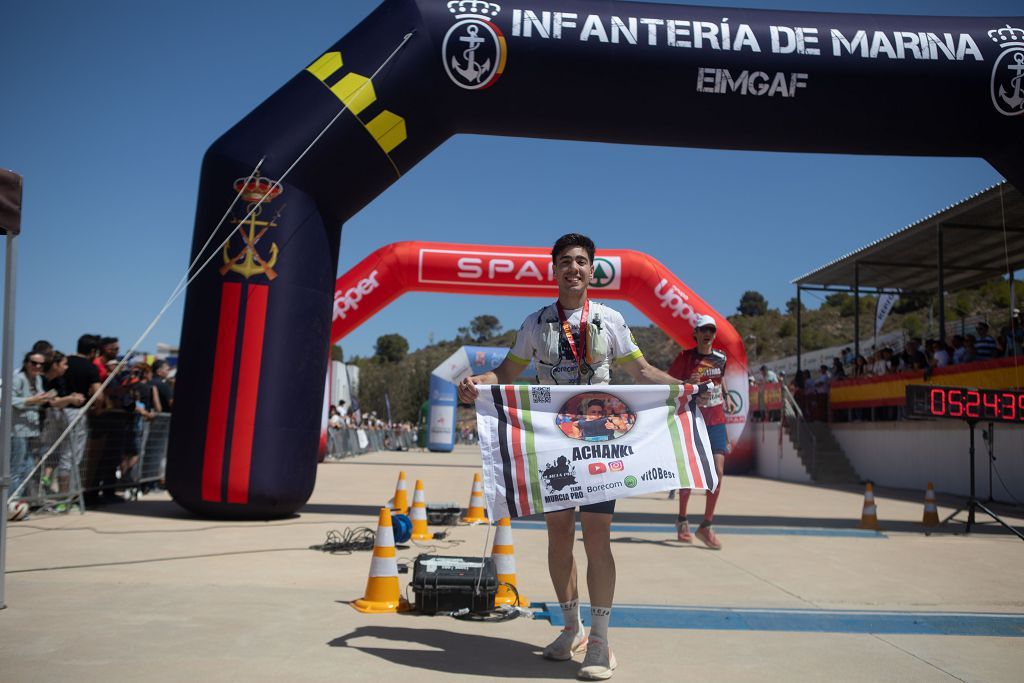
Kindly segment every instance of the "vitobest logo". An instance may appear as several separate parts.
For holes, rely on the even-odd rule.
[[[676,473],[660,467],[655,467],[650,469],[641,475],[640,479],[644,481],[675,480],[677,478]]]
[[[661,307],[668,308],[672,311],[672,317],[684,318],[691,326],[695,325],[698,315],[691,305],[688,301],[688,296],[674,285],[670,286],[667,279],[662,279],[654,289],[655,294],[661,302]]]
[[[378,271],[374,270],[369,276],[361,280],[354,286],[343,292],[339,290],[335,292],[334,301],[333,319],[345,319],[349,312],[357,310],[362,299],[380,286],[377,280]]]

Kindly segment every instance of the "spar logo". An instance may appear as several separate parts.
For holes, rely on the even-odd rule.
[[[339,290],[335,290],[334,301],[333,319],[345,319],[349,312],[357,310],[361,301],[380,286],[377,280],[378,271],[374,269],[369,276],[361,280],[354,286],[343,292]]]
[[[481,90],[492,86],[503,73],[507,56],[507,46],[504,36],[500,30],[490,19],[500,13],[501,5],[479,0],[452,0],[446,5],[458,21],[447,31],[442,44],[442,61],[449,77],[458,87],[469,90]]]
[[[991,97],[996,110],[1006,116],[1016,116],[1024,113],[1024,29],[1013,28],[1008,23],[1005,27],[988,31],[988,36],[1004,50],[995,60],[991,80]]]
[[[617,270],[616,265],[611,259],[603,257],[596,257],[594,260],[594,276],[589,286],[596,288],[605,288],[612,284],[617,282]]]
[[[549,294],[556,289],[551,259],[548,254],[511,251],[486,251],[467,249],[451,249],[421,248],[419,252],[418,281],[423,284],[463,284],[470,283],[483,287],[496,287],[522,289]],[[600,278],[600,289],[617,290],[621,288],[621,257],[611,256],[595,259],[595,282]],[[597,272],[599,265],[602,273]]]
[[[732,410],[729,409],[728,404],[724,407],[727,415],[731,416],[736,415],[741,415],[744,411],[744,401],[741,393],[735,390],[729,390],[728,393],[731,400]]]

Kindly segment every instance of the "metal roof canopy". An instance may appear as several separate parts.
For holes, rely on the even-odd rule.
[[[955,291],[976,286],[1001,276],[1024,268],[1024,197],[1018,189],[1005,182],[1000,182],[961,201],[793,280],[799,303],[801,290],[852,291],[857,298],[864,289],[878,291],[939,291],[939,332],[941,340],[945,338],[944,294],[948,290]],[[854,336],[855,354],[860,355],[859,304],[855,307]],[[800,313],[797,306],[797,356],[800,369]]]
[[[1011,185],[1001,182],[969,197],[964,200],[795,279],[791,283],[810,290],[816,285],[841,289],[877,289],[912,291],[959,290],[979,285],[1007,273],[1007,256],[1011,272],[1024,268],[1024,195]]]

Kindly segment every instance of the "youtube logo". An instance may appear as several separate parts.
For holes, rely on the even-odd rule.
[[[601,462],[595,462],[589,464],[588,468],[590,475],[596,475],[604,473],[608,470],[605,464]]]

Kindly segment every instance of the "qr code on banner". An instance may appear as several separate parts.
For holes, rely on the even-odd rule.
[[[531,387],[531,395],[532,403],[538,404],[545,403],[551,403],[551,393],[549,387]]]

